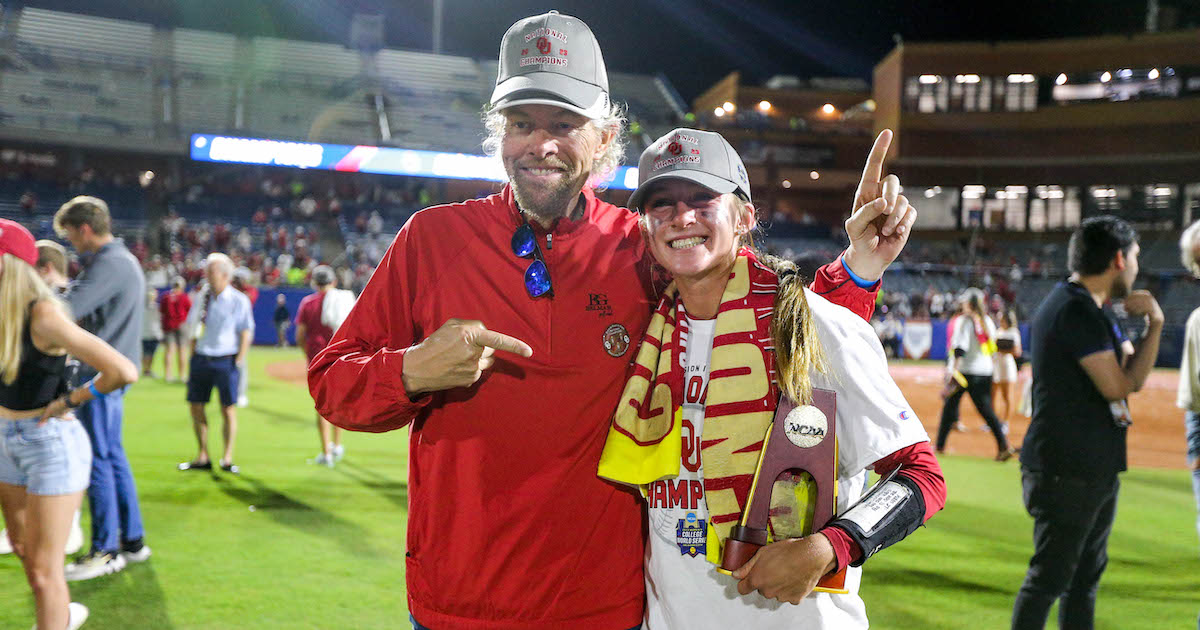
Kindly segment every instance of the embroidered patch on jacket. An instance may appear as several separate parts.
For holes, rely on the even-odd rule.
[[[611,324],[605,331],[603,337],[603,344],[606,351],[610,356],[617,357],[623,356],[627,351],[630,345],[630,337],[626,328],[621,324]]]

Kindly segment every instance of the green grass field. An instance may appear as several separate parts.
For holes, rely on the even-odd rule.
[[[252,352],[251,407],[242,410],[237,460],[243,471],[240,476],[177,472],[174,465],[193,456],[194,444],[182,386],[148,380],[138,384],[126,400],[125,442],[137,479],[153,560],[112,576],[72,585],[73,598],[91,607],[88,629],[345,629],[408,628],[403,563],[406,520],[406,432],[348,435],[346,458],[334,471],[305,463],[319,452],[311,404],[304,387],[272,380],[263,371],[267,363],[300,358],[300,352],[258,348]],[[1005,628],[1031,549],[1031,522],[1021,505],[1018,469],[987,460],[952,456],[942,459],[949,486],[949,507],[908,540],[871,560],[865,572],[862,592],[874,628]],[[1134,470],[1124,476],[1118,519],[1110,544],[1110,563],[1100,589],[1097,627],[1115,630],[1194,628],[1200,607],[1200,556],[1190,482],[1186,471]],[[15,556],[0,556],[0,628],[28,628],[33,621],[32,599]],[[209,421],[220,427],[213,406]],[[210,451],[218,455],[219,438]]]

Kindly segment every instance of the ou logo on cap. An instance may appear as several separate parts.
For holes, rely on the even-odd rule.
[[[828,423],[825,414],[815,406],[807,405],[794,408],[785,419],[785,434],[792,443],[801,448],[810,448],[819,444],[825,439],[828,428]]]

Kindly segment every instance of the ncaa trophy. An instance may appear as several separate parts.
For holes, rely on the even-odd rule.
[[[744,565],[759,549],[773,540],[806,536],[819,530],[835,517],[837,494],[836,393],[830,390],[814,389],[812,405],[799,406],[787,397],[781,397],[773,420],[766,434],[745,510],[739,523],[733,527],[725,543],[720,571],[728,574]],[[844,569],[822,577],[814,591],[846,593]],[[811,477],[812,485],[806,493],[802,472]]]

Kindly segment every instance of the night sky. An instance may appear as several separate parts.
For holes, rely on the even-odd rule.
[[[965,2],[861,0],[749,1],[739,0],[560,0],[556,2],[524,0],[444,0],[443,52],[479,58],[495,58],[503,32],[517,19],[552,9],[584,19],[598,36],[609,69],[650,74],[663,71],[688,101],[732,70],[741,70],[745,82],[760,83],[776,73],[805,77],[853,76],[870,80],[872,67],[893,47],[896,34],[908,41],[1015,40],[1140,32],[1145,26],[1146,0],[1066,0]],[[415,50],[431,50],[432,0],[26,0],[28,6],[247,35],[266,35],[345,44],[353,11],[384,12],[387,46]],[[1180,26],[1200,26],[1200,0],[1160,0],[1160,6],[1176,8]]]

